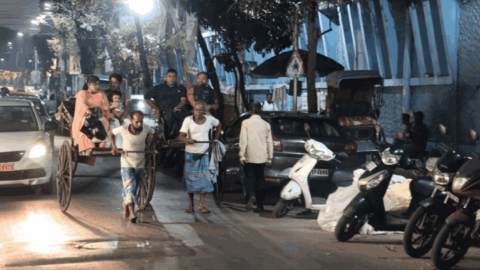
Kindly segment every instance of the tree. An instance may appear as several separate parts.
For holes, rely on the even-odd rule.
[[[280,1],[272,0],[270,6],[256,15],[237,7],[240,1],[232,0],[219,1],[211,0],[181,0],[182,4],[188,12],[195,13],[199,20],[199,24],[205,28],[210,29],[218,33],[225,48],[217,58],[221,64],[223,64],[226,71],[230,72],[235,71],[236,75],[236,90],[240,93],[244,106],[248,111],[249,107],[245,94],[244,73],[241,60],[238,55],[240,51],[249,49],[254,43],[253,50],[263,54],[273,51],[278,54],[282,50],[291,46],[292,42],[291,36],[287,30],[290,26],[290,20],[288,15],[292,12],[293,5],[288,1]],[[287,14],[287,16],[276,16],[279,14]]]

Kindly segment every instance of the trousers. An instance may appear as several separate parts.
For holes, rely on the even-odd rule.
[[[265,178],[264,173],[265,163],[256,164],[254,163],[246,163],[245,168],[245,172],[246,180],[245,184],[247,200],[249,200],[252,196],[256,196],[257,206],[263,206],[264,200],[265,202],[266,192],[264,182],[265,184]]]

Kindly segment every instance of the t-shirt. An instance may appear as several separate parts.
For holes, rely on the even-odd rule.
[[[267,101],[263,102],[262,107],[262,111],[278,111],[278,108],[274,102],[273,101],[270,105]]]
[[[123,140],[123,150],[128,151],[145,151],[145,141],[148,134],[154,134],[155,132],[151,127],[147,125],[143,125],[143,131],[138,135],[132,135],[128,129],[130,125],[126,125],[115,128],[111,131],[115,136],[120,135]],[[141,169],[145,167],[145,153],[128,153],[128,157],[126,154],[122,154],[121,159],[121,167],[130,168]]]
[[[188,138],[193,139],[197,141],[209,141],[208,133],[211,127],[215,127],[219,125],[220,121],[212,116],[205,115],[206,119],[205,122],[201,125],[196,124],[193,119],[193,116],[187,117],[184,121],[180,130],[180,132],[186,133]],[[193,153],[204,153],[208,150],[209,144],[207,143],[195,143],[193,144],[187,144],[185,150],[186,152]]]
[[[144,95],[144,99],[149,100],[153,99],[157,107],[162,110],[172,109],[179,104],[182,98],[186,98],[186,89],[182,84],[177,84],[173,87],[169,87],[166,82],[161,84],[157,85],[152,88]]]

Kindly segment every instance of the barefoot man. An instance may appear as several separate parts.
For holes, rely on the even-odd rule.
[[[124,218],[130,218],[130,222],[135,222],[137,218],[134,211],[134,198],[138,186],[145,172],[145,153],[122,153],[121,158],[121,175],[123,182],[123,202]],[[123,138],[123,151],[145,151],[145,142],[148,134],[153,134],[153,140],[155,140],[158,134],[149,125],[143,125],[144,114],[140,111],[134,111],[130,114],[131,124],[123,126],[121,126],[109,131],[108,135],[112,144],[112,154],[115,155],[115,152],[118,151],[117,147],[115,143],[114,136],[119,135]]]

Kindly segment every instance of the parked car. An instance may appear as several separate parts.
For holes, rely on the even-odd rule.
[[[31,101],[16,99],[0,99],[0,186],[17,186],[40,185],[43,193],[51,193],[55,182],[55,175],[52,168],[53,164],[53,146],[48,139],[47,133],[56,129],[56,123],[47,120],[43,125],[39,114],[35,106]]]
[[[304,127],[305,122],[309,124],[311,139],[324,143],[332,152],[346,152],[350,157],[340,164],[318,162],[309,177],[312,193],[321,193],[326,196],[335,186],[346,186],[351,185],[353,177],[353,171],[366,161],[357,155],[357,144],[348,138],[344,130],[335,119],[316,114],[285,112],[263,112],[261,117],[271,125],[273,144],[273,158],[271,166],[265,168],[266,185],[270,187],[284,187],[289,181],[289,173],[295,163],[305,155],[305,141],[309,139]],[[227,128],[223,132],[222,140],[227,150],[225,157],[226,182],[225,190],[234,190],[240,188],[233,183],[239,168],[239,139],[242,122],[250,117],[250,113],[244,113]],[[326,184],[331,187],[324,191]]]
[[[49,113],[48,113],[44,102],[35,94],[30,92],[18,91],[11,91],[9,94],[9,98],[12,99],[19,99],[28,100],[32,102],[40,117],[42,127],[43,126],[49,121],[52,121],[53,112]],[[54,140],[55,131],[51,131],[49,132],[48,133],[49,139],[53,146]]]

